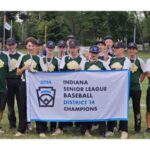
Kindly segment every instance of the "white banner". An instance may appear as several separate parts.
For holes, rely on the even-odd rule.
[[[116,120],[128,120],[129,96],[129,84],[130,72],[126,70],[120,71],[91,71],[69,72],[59,72],[45,73],[41,72],[37,73],[32,73],[28,72],[26,73],[27,81],[27,107],[28,121],[58,121],[62,122],[69,121],[93,121]]]

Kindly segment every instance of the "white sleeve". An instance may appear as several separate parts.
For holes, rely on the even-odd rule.
[[[131,65],[131,63],[129,59],[127,57],[125,61],[122,69],[126,69],[129,70]]]
[[[111,70],[110,66],[109,68],[109,63],[106,61],[100,60],[99,58],[99,61],[103,63],[103,64],[106,69],[107,70]]]
[[[13,68],[11,64],[11,57],[10,59],[9,55],[7,55],[8,57],[8,64],[9,72],[13,70]]]
[[[150,59],[148,59],[145,66],[145,71],[143,72],[150,72]]]
[[[142,71],[145,72],[145,62],[140,58],[138,58],[139,60]]]
[[[17,62],[17,66],[15,67],[19,68],[22,60],[23,55],[21,55],[18,60]]]
[[[65,57],[67,56],[63,56],[62,61],[61,59],[59,69],[63,69],[65,65]]]
[[[42,69],[42,71],[46,71],[46,67],[42,58],[43,57],[39,57],[40,61],[40,65]]]
[[[80,57],[82,58],[80,65],[81,69],[81,70],[85,70],[85,64],[87,61],[85,57],[81,55]]]
[[[60,69],[60,64],[61,60],[57,57],[54,57],[57,59],[58,63],[58,69]]]
[[[82,60],[82,62],[80,64],[81,70],[85,70],[85,64],[87,61]]]
[[[103,64],[106,69],[107,70],[111,70],[111,69],[108,64],[109,63],[104,62]]]

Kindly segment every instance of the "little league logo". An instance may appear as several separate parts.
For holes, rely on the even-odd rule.
[[[54,105],[55,97],[56,89],[53,89],[53,87],[39,87],[37,90],[37,95],[38,99],[39,107],[53,107]]]

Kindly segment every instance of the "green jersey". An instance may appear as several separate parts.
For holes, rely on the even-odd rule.
[[[130,67],[130,60],[126,57],[118,57],[120,58],[116,57],[112,57],[110,60],[109,65],[112,71],[113,70],[117,70],[128,69],[129,71]]]
[[[130,86],[130,90],[136,90],[134,91],[141,90],[141,83],[140,78],[143,72],[144,72],[144,68],[145,64],[143,60],[142,59],[137,57],[135,60],[131,60],[130,58],[131,65],[130,68],[131,73]]]
[[[5,92],[7,90],[6,81],[6,75],[8,71],[11,71],[12,67],[11,69],[10,59],[8,55],[3,52],[0,52],[0,92]]]
[[[45,66],[41,57],[36,55],[31,55],[27,54],[19,58],[17,66],[17,68],[21,69],[24,65],[30,65],[30,71],[32,72],[45,71]],[[21,76],[22,81],[25,81],[25,72],[24,70],[22,77]]]
[[[148,59],[146,63],[145,70],[145,72],[150,72],[150,59]],[[148,77],[149,82],[148,85],[149,87],[150,85],[150,77]]]
[[[72,56],[71,55],[67,55],[63,57],[60,64],[60,69],[63,70],[77,70],[75,69],[81,67],[81,64],[86,61],[85,57],[84,57],[80,55],[79,54],[76,58],[72,58]]]
[[[43,61],[47,71],[50,72],[55,71],[59,71],[59,65],[60,61],[57,57],[53,57],[51,60],[51,58],[43,57]]]
[[[9,54],[7,51],[7,53],[9,56],[11,61],[12,71],[8,72],[7,74],[7,78],[15,79],[19,78],[17,79],[21,78],[21,76],[17,76],[16,74],[17,64],[18,60],[23,54],[17,51],[13,54]]]
[[[109,66],[103,61],[99,60],[95,61],[89,60],[90,61],[86,61],[84,65],[84,67],[82,67],[84,71],[85,70],[110,70]]]

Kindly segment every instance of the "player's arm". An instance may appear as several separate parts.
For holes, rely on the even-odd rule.
[[[20,58],[18,60],[17,65],[17,69],[16,73],[18,76],[24,74],[22,73],[26,70],[29,70],[30,66],[29,64],[22,66],[22,56],[20,56]]]

